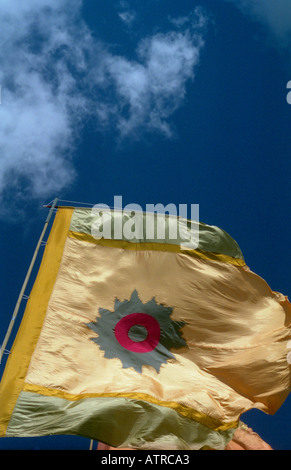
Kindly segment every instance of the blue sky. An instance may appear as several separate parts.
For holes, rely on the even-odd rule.
[[[149,203],[199,204],[201,222],[221,227],[232,235],[239,244],[249,267],[266,280],[272,289],[290,297],[290,189],[291,107],[287,100],[287,84],[291,77],[291,13],[289,0],[155,0],[101,1],[85,0],[2,0],[0,7],[0,140],[1,296],[2,304],[0,326],[3,339],[47,212],[41,206],[57,197],[67,200],[113,205],[114,195],[122,195],[124,205],[135,202],[143,207]],[[258,411],[247,412],[242,418],[275,448],[291,449],[290,436],[291,397],[273,417]],[[59,436],[37,439],[0,439],[0,448],[45,448],[54,449],[73,448],[88,449],[89,439]]]

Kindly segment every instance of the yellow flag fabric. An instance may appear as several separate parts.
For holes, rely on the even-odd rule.
[[[265,281],[247,267],[237,244],[228,234],[216,227],[199,224],[199,245],[185,248],[179,240],[133,238],[129,240],[121,236],[117,239],[110,236],[96,237],[93,230],[97,215],[89,209],[59,208],[49,238],[38,275],[0,385],[0,436],[41,436],[53,434],[75,434],[104,442],[115,447],[130,447],[136,449],[178,449],[225,448],[239,422],[242,413],[254,407],[272,415],[281,406],[290,391],[290,365],[287,359],[287,344],[291,337],[291,310],[289,300],[281,294],[272,291]],[[112,211],[110,222],[121,215]]]

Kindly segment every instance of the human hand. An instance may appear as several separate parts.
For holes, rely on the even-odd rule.
[[[239,427],[235,432],[233,438],[226,447],[225,450],[274,450],[266,442],[261,439],[261,437],[250,428],[244,429]]]

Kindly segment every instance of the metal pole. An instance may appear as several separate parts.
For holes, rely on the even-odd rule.
[[[15,321],[19,310],[20,305],[32,271],[37,255],[45,234],[47,228],[58,199],[56,198],[51,206],[49,213],[45,222],[44,227],[41,234],[38,242],[32,259],[28,270],[21,290],[16,304],[13,313],[9,326],[0,350],[0,365],[7,344]]]

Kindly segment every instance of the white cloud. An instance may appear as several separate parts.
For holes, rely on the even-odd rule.
[[[291,9],[290,0],[226,0],[233,3],[239,7],[243,12],[251,16],[269,28],[273,35],[283,44],[287,45],[291,38]]]
[[[127,1],[121,0],[118,7],[119,10],[118,15],[121,20],[127,27],[131,27],[135,21],[137,16],[135,11],[129,7],[128,3],[126,2]]]
[[[128,26],[132,25],[136,17],[136,16],[135,12],[131,11],[123,11],[118,14],[121,20]]]
[[[77,121],[72,112],[76,113],[85,106],[84,100],[77,91],[77,86],[69,68],[72,63],[81,69],[83,52],[76,44],[76,38],[81,34],[85,42],[88,37],[85,27],[82,31],[76,26],[73,30],[66,11],[67,1],[26,1],[12,0],[2,2],[0,8],[0,80],[2,92],[2,102],[0,108],[0,194],[9,189],[19,187],[20,179],[27,190],[26,196],[44,196],[58,191],[71,182],[74,175],[73,167],[70,162],[69,153],[73,148],[74,129]],[[70,2],[72,12],[80,7],[80,2]]]
[[[181,105],[186,91],[186,82],[194,77],[194,66],[198,64],[201,42],[194,43],[188,31],[183,34],[175,32],[170,32],[165,34],[158,34],[144,40],[138,45],[138,61],[130,61],[124,57],[109,55],[105,58],[106,69],[117,93],[120,111],[116,116],[118,128],[123,136],[127,135],[142,128],[143,129],[159,131],[168,136],[171,136],[171,128],[167,121],[168,117]]]
[[[189,27],[193,30],[197,30],[200,31],[206,27],[210,19],[208,12],[207,15],[205,11],[201,6],[196,6],[189,14],[184,16],[178,17],[170,17],[169,19],[175,26],[180,27]]]
[[[136,135],[141,131],[155,131],[169,137],[172,132],[169,119],[177,108],[183,103],[186,91],[186,83],[193,78],[202,45],[202,32],[197,30],[197,25],[202,26],[202,16],[198,14],[195,28],[186,23],[166,33],[153,35],[141,40],[137,46],[136,61],[113,53],[110,48],[94,39],[81,17],[82,0],[2,0],[0,7],[0,80],[2,91],[2,103],[0,107],[0,195],[14,188],[31,198],[55,194],[65,188],[74,180],[75,174],[72,156],[77,148],[76,137],[79,133],[81,122],[93,117],[99,129],[106,125],[118,131],[122,137]]]
[[[0,190],[4,189],[11,170],[14,176],[18,175],[31,181],[34,186],[29,188],[39,195],[46,195],[50,191],[57,191],[69,182],[73,173],[63,156],[70,146],[71,138],[71,129],[67,113],[50,88],[37,74],[30,73],[28,77],[21,74],[18,79],[29,79],[28,83],[21,84],[21,90],[16,99],[15,92],[4,91],[4,102],[0,110],[0,131],[1,171]]]

